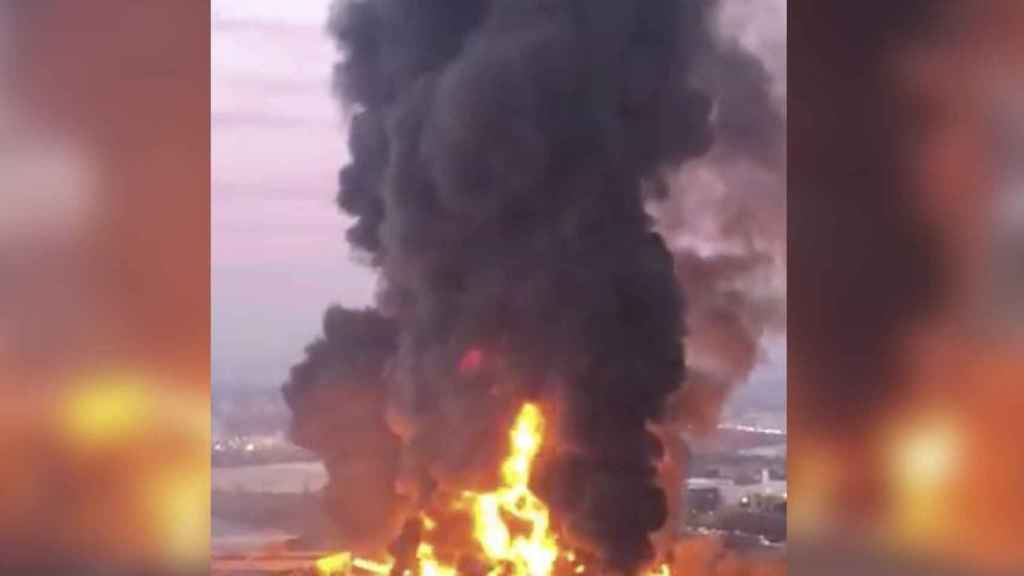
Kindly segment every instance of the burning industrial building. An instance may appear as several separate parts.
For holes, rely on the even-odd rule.
[[[663,488],[685,463],[678,434],[752,369],[760,337],[785,311],[764,286],[780,265],[776,226],[764,226],[757,203],[737,201],[737,189],[777,177],[784,160],[784,123],[768,92],[769,77],[758,60],[736,43],[723,45],[713,27],[718,6],[710,0],[575,1],[567,0],[455,0],[439,4],[379,0],[335,3],[329,28],[343,57],[335,71],[337,93],[350,117],[350,163],[341,170],[338,204],[355,219],[347,239],[380,274],[376,309],[327,311],[323,337],[310,345],[284,387],[296,443],[321,455],[330,476],[324,499],[346,551],[322,560],[322,571],[433,574],[671,573],[670,518],[678,499]],[[735,167],[733,177],[716,179],[716,201],[690,213],[703,173],[679,168],[712,149],[710,168]],[[714,230],[693,243],[695,218]],[[784,200],[784,186],[774,181],[767,198]],[[684,352],[684,339],[697,349],[695,370]],[[752,100],[730,95],[752,89]]]

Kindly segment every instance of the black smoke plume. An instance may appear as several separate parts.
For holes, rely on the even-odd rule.
[[[356,218],[347,238],[380,270],[379,312],[329,312],[324,340],[313,345],[286,387],[299,434],[304,427],[302,406],[317,404],[311,391],[336,386],[341,407],[352,389],[381,400],[379,412],[395,435],[394,465],[395,495],[387,510],[428,505],[437,494],[489,481],[514,411],[527,398],[544,404],[554,427],[545,438],[546,454],[534,482],[566,538],[600,558],[610,569],[632,571],[653,556],[650,534],[666,522],[666,498],[655,479],[663,448],[648,426],[664,417],[667,401],[683,382],[683,314],[674,258],[645,207],[672,167],[709,149],[711,100],[691,84],[696,57],[709,46],[707,0],[451,0],[441,3],[403,0],[337,2],[329,26],[344,57],[336,70],[336,90],[351,113],[351,163],[341,171],[340,207]],[[304,444],[341,462],[335,437],[350,429],[339,412]]]
[[[330,477],[325,491],[326,507],[342,537],[350,546],[374,549],[390,539],[400,522],[401,502],[395,495],[392,485],[397,477],[400,443],[385,423],[382,407],[386,401],[385,372],[387,364],[397,350],[397,327],[393,321],[372,310],[349,310],[333,306],[325,314],[322,337],[307,346],[305,359],[292,368],[289,380],[282,391],[292,414],[291,439],[298,445],[315,452],[322,460]]]

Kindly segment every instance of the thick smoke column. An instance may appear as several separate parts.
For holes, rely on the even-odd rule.
[[[321,457],[329,474],[329,482],[325,490],[326,506],[342,536],[352,546],[373,549],[387,543],[400,523],[401,503],[391,486],[397,475],[400,443],[385,423],[382,408],[386,400],[385,369],[397,346],[397,331],[394,322],[371,310],[356,311],[333,307],[324,314],[324,336],[307,346],[305,359],[292,368],[290,377],[282,392],[293,415],[291,438],[298,445],[313,451]]]
[[[512,414],[526,398],[548,406],[556,427],[545,440],[548,451],[535,482],[567,537],[615,569],[631,571],[653,555],[649,534],[665,523],[667,504],[654,476],[663,448],[648,426],[664,416],[666,401],[683,382],[682,306],[673,257],[643,206],[671,167],[708,150],[710,100],[690,86],[694,56],[708,45],[706,0],[454,0],[441,3],[379,0],[336,4],[330,27],[345,58],[336,71],[338,91],[353,113],[350,136],[352,161],[342,172],[339,205],[356,218],[348,239],[368,254],[381,275],[380,314],[372,322],[395,327],[394,358],[374,355],[363,386],[375,393],[387,385],[387,421],[402,443],[395,483],[401,498],[427,507],[433,495],[487,480]],[[303,404],[317,382],[332,382],[362,353],[364,340],[328,335],[314,346],[287,386],[293,409]],[[364,321],[338,311],[339,324]],[[331,438],[313,449],[333,454]],[[336,402],[347,402],[349,385],[344,387]]]

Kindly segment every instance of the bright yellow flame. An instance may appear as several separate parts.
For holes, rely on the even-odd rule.
[[[947,422],[915,431],[906,438],[902,448],[905,465],[905,472],[907,479],[918,484],[927,484],[932,485],[940,483],[947,479],[954,470],[958,454],[956,434]]]
[[[121,380],[105,381],[98,385],[83,386],[74,389],[66,395],[64,422],[71,437],[78,442],[93,445],[107,444],[115,440],[120,440],[132,433],[138,431],[148,419],[152,411],[152,403],[145,390],[136,382]]]
[[[148,370],[113,367],[74,374],[56,393],[52,425],[61,442],[61,448],[94,460],[93,469],[119,470],[114,480],[88,488],[92,496],[81,504],[89,509],[109,511],[123,530],[112,542],[96,541],[95,548],[123,549],[153,562],[201,567],[209,556],[209,456],[210,418],[208,397],[170,384],[159,373]],[[84,512],[70,524],[76,533],[83,528],[75,524],[112,522],[101,514]]]
[[[502,478],[504,485],[489,493],[467,493],[466,498],[472,503],[474,515],[474,535],[488,559],[508,568],[504,573],[520,576],[543,576],[551,574],[558,552],[557,540],[549,531],[550,521],[548,508],[530,489],[528,485],[533,461],[540,449],[543,436],[543,417],[537,405],[527,403],[522,407],[509,434],[511,453],[502,466]],[[522,522],[526,529],[524,534],[513,534],[505,520],[508,516]]]
[[[426,514],[421,514],[421,519],[423,527],[426,531],[433,531],[436,527],[436,522]]]
[[[74,446],[82,448],[103,448],[125,443],[153,431],[171,430],[191,439],[203,438],[206,444],[209,436],[209,405],[197,395],[185,393],[165,385],[152,376],[124,371],[112,371],[92,374],[82,378],[62,392],[59,404],[59,422],[63,431]]]
[[[204,477],[201,470],[192,470],[187,473],[177,476],[151,480],[148,487],[146,503],[153,517],[156,529],[169,562],[181,561],[199,562],[208,553],[210,496],[208,476]],[[180,466],[178,472],[184,472]]]
[[[456,570],[439,562],[435,556],[433,548],[429,543],[424,542],[419,545],[417,552],[417,558],[419,561],[419,576],[456,576]]]
[[[944,533],[954,534],[950,527],[955,526],[955,518],[950,516],[949,498],[960,471],[963,446],[962,431],[957,422],[947,415],[932,415],[924,418],[915,419],[904,428],[899,429],[893,440],[889,464],[895,505],[892,511],[894,518],[887,523],[897,539],[912,544],[918,542],[924,544],[941,538]]]
[[[393,561],[385,562],[378,562],[361,558],[354,558],[351,562],[352,566],[362,569],[362,570],[383,576],[387,576],[390,572],[393,565]]]
[[[670,576],[671,572],[669,566],[663,563],[657,568],[649,572],[649,576]]]
[[[330,576],[347,573],[352,564],[352,557],[350,553],[344,552],[323,557],[316,561],[315,566],[317,573],[321,576]]]
[[[456,509],[468,509],[473,513],[474,537],[485,557],[493,566],[487,576],[550,576],[560,553],[557,538],[550,531],[549,508],[529,489],[529,480],[534,460],[541,449],[544,430],[544,418],[538,406],[528,402],[521,408],[509,433],[510,451],[501,468],[502,485],[490,492],[465,492],[461,501],[455,503]],[[392,568],[393,563],[370,563],[343,553],[323,558],[316,564],[321,576],[344,573],[354,566],[379,575]],[[422,541],[417,547],[418,576],[458,576],[457,569],[439,560],[430,541]],[[562,554],[574,574],[582,574],[588,570],[584,564],[578,563],[574,551],[568,550]],[[421,514],[424,530],[429,533],[437,527],[435,521],[425,514]],[[670,576],[669,566],[662,564],[648,576]],[[512,519],[514,526],[507,524]]]

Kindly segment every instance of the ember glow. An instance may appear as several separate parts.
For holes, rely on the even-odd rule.
[[[510,452],[501,467],[502,485],[490,492],[464,492],[459,500],[452,504],[452,509],[472,513],[474,538],[482,558],[490,565],[487,576],[546,576],[556,573],[556,565],[560,568],[564,565],[566,573],[581,574],[588,572],[588,568],[571,549],[560,550],[558,538],[551,529],[549,508],[528,486],[534,460],[541,449],[544,437],[544,417],[539,407],[532,403],[526,403],[521,408],[509,433]],[[438,529],[436,520],[421,514],[424,530],[424,541],[420,542],[416,550],[417,568],[416,576],[458,576],[461,572],[454,566],[446,563],[437,557],[429,536]],[[346,574],[354,568],[373,574],[389,574],[395,562],[391,559],[381,562],[354,557],[348,551],[321,558],[316,564],[317,571],[323,576]],[[670,576],[669,565],[663,564],[650,572],[650,576]]]
[[[914,417],[898,424],[888,443],[888,478],[894,498],[890,511],[891,517],[886,523],[894,539],[912,545],[942,540],[956,522],[950,502],[965,481],[963,463],[964,430],[962,423],[948,414],[940,413]]]

